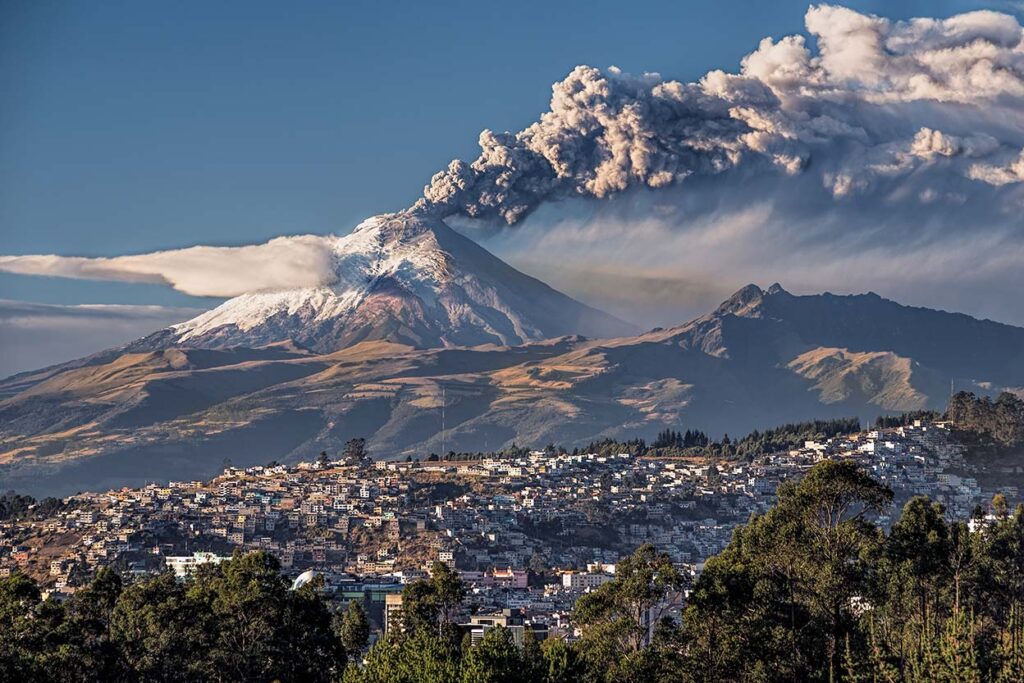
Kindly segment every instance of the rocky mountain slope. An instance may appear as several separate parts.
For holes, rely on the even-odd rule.
[[[154,350],[131,349],[78,364],[18,377],[0,383],[0,484],[38,492],[61,492],[139,482],[205,476],[221,468],[226,458],[239,465],[312,457],[321,450],[336,451],[351,436],[367,436],[373,454],[387,459],[447,450],[497,449],[508,444],[580,443],[605,436],[650,436],[665,427],[698,427],[712,434],[737,434],[787,421],[854,414],[868,420],[881,413],[944,406],[952,385],[984,394],[1024,388],[1024,329],[950,313],[903,306],[873,294],[794,296],[776,285],[765,291],[752,285],[742,289],[715,310],[682,326],[600,341],[571,335],[518,345],[487,344],[470,347],[427,348],[391,341],[362,341],[325,354],[284,341],[257,348],[198,349],[179,346]],[[229,337],[214,335],[215,345],[226,344]]]

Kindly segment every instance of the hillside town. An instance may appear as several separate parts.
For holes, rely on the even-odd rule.
[[[343,602],[362,600],[378,629],[387,628],[389,614],[400,607],[402,586],[424,577],[438,560],[456,569],[469,589],[468,608],[483,630],[490,622],[571,633],[569,615],[576,598],[613,578],[616,561],[647,542],[667,553],[687,577],[697,577],[705,559],[726,547],[733,529],[772,505],[777,487],[824,459],[854,459],[895,492],[893,516],[911,496],[926,495],[943,504],[950,518],[967,518],[999,492],[1014,502],[1020,497],[1014,485],[991,491],[980,485],[948,423],[919,421],[910,425],[834,437],[745,461],[712,461],[699,457],[639,457],[630,453],[569,453],[551,448],[521,456],[457,461],[334,461],[325,456],[316,462],[226,470],[211,481],[176,482],[69,497],[56,515],[44,518],[29,517],[0,522],[0,577],[21,571],[35,577],[58,600],[75,592],[97,569],[107,566],[138,575],[172,571],[183,578],[201,564],[224,561],[235,551],[265,550],[273,554],[298,585],[316,579],[327,596]]]

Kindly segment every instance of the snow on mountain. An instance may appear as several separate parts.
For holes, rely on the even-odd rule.
[[[291,340],[318,352],[329,352],[366,340],[388,340],[423,348],[494,343],[507,345],[571,334],[602,337],[630,334],[632,326],[572,299],[511,267],[434,217],[408,212],[376,216],[363,222],[352,233],[334,240],[332,248],[336,281],[326,286],[245,294],[191,320],[168,328],[132,345],[140,349],[180,345],[209,348],[262,345]]]

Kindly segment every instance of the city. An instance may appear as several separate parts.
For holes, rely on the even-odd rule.
[[[198,564],[226,560],[235,551],[264,550],[276,556],[289,577],[322,576],[326,594],[342,603],[362,599],[377,629],[384,629],[386,601],[409,583],[424,578],[436,560],[454,568],[471,591],[466,608],[483,615],[512,609],[548,631],[572,638],[571,610],[577,597],[613,578],[615,563],[645,543],[669,555],[686,577],[697,577],[706,559],[726,547],[734,527],[771,508],[779,483],[798,477],[823,458],[855,461],[895,492],[894,514],[913,496],[926,496],[943,505],[952,519],[965,519],[999,492],[1012,501],[1020,499],[1016,485],[982,488],[947,422],[917,420],[910,424],[805,442],[801,447],[740,462],[712,462],[700,457],[638,457],[630,453],[568,453],[554,449],[492,459],[346,463],[323,457],[317,462],[227,470],[209,482],[179,482],[69,497],[66,508],[51,518],[0,522],[0,577],[20,570],[38,578],[57,599],[71,594],[101,567],[113,566],[133,575],[171,570],[183,577]],[[882,515],[878,522],[888,526],[892,518]]]

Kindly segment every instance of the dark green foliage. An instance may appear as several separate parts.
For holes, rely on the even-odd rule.
[[[942,415],[939,412],[927,410],[905,412],[897,415],[878,416],[874,424],[875,429],[890,429],[898,427],[911,425],[916,421],[933,421],[941,419]]]
[[[623,560],[616,566],[616,578],[579,599],[573,612],[573,622],[584,630],[577,649],[593,680],[614,681],[627,681],[649,669],[648,647],[650,643],[650,624],[658,622],[667,603],[666,598],[680,593],[683,588],[683,578],[668,556],[657,552],[652,545],[644,545],[631,556]]]
[[[33,581],[23,575],[14,575],[0,580],[0,681],[57,681],[60,663],[57,651],[61,646],[57,635],[63,623],[63,613],[59,606],[41,600],[40,591]]]
[[[713,458],[751,458],[787,450],[801,445],[808,440],[821,440],[844,434],[849,434],[861,431],[858,418],[838,418],[787,424],[761,432],[756,430],[736,441],[725,434],[720,441],[712,440],[701,430],[687,430],[683,432],[671,429],[661,430],[648,447],[643,439],[633,439],[625,442],[608,439],[591,443],[575,452],[593,453],[604,456],[626,453],[638,456],[672,457],[677,456],[701,456]]]
[[[207,566],[189,583],[180,583],[168,574],[124,586],[120,577],[110,570],[101,570],[89,585],[62,604],[42,599],[34,583],[21,575],[0,580],[0,681],[313,681],[329,682],[342,673],[346,658],[339,639],[333,631],[327,606],[311,586],[291,591],[274,558],[264,553],[241,554],[217,567]]]
[[[812,468],[799,483],[780,486],[778,505],[736,532],[727,550],[708,561],[692,595],[684,625],[694,665],[705,669],[713,679],[756,678],[808,680],[824,680],[837,675],[846,637],[856,632],[850,604],[865,592],[871,569],[868,560],[882,539],[868,516],[887,507],[893,494],[851,463],[826,461]]]
[[[655,449],[668,448],[682,449],[700,447],[704,447],[708,445],[710,441],[706,434],[700,431],[688,430],[684,433],[670,429],[666,429],[659,433],[650,446]]]
[[[460,660],[457,651],[435,633],[425,629],[418,629],[396,636],[391,636],[381,639],[371,647],[367,655],[365,667],[350,666],[345,670],[344,683],[458,683],[460,679]]]
[[[549,638],[541,644],[542,663],[541,661],[542,676],[538,679],[547,683],[571,683],[582,680],[583,667],[579,661],[576,650],[560,638]]]
[[[465,596],[465,588],[458,574],[446,564],[436,561],[432,566],[430,578],[412,583],[406,586],[402,593],[403,601],[401,613],[402,627],[408,631],[420,630],[442,632],[452,627],[455,613]]]
[[[186,586],[178,581],[170,574],[164,574],[152,580],[136,583],[125,588],[112,613],[109,630],[124,669],[131,670],[142,680],[167,681],[183,681],[202,680],[213,675],[208,660],[198,654],[209,650],[212,644],[212,615],[201,610],[186,594]]]
[[[856,418],[839,418],[828,420],[816,420],[805,422],[787,424],[761,432],[755,431],[733,443],[734,454],[743,457],[768,454],[788,450],[809,440],[822,440],[840,435],[854,433],[860,431],[860,421]]]
[[[367,647],[370,634],[370,625],[365,610],[360,602],[353,600],[348,606],[342,618],[339,631],[342,643],[348,654],[354,658]]]
[[[737,531],[727,550],[708,561],[686,609],[676,651],[681,657],[677,672],[682,680],[935,681],[1020,681],[1024,666],[1024,508],[1010,514],[1004,501],[993,501],[998,519],[971,532],[965,523],[946,521],[942,507],[921,497],[910,500],[887,536],[863,512],[887,506],[888,493],[852,466],[822,462],[799,483],[782,488],[777,506]]]
[[[360,463],[368,457],[365,438],[353,438],[346,442],[343,453],[343,457],[347,462],[356,464]]]
[[[994,402],[988,397],[978,397],[969,392],[959,392],[950,399],[946,416],[959,429],[974,433],[1003,448],[1012,448],[1024,445],[1024,401],[1012,393],[1004,392]]]
[[[44,519],[53,516],[70,505],[60,499],[51,497],[45,498],[41,501],[37,501],[32,496],[16,494],[13,490],[0,496],[0,520],[23,519],[29,518],[36,519]]]
[[[231,561],[218,566],[205,565],[189,588],[188,595],[200,605],[202,610],[212,616],[211,646],[207,654],[216,671],[225,672],[231,680],[280,680],[299,681],[329,680],[330,671],[337,662],[344,660],[341,644],[332,631],[330,614],[311,584],[291,592],[287,581],[281,576],[277,560],[267,553],[258,552],[245,555],[236,555]]]
[[[466,653],[461,666],[461,679],[463,683],[516,683],[528,681],[521,667],[521,653],[513,641],[511,633],[508,629],[499,626],[488,629],[480,643]]]
[[[611,439],[603,439],[603,440],[592,442],[585,447],[577,450],[575,452],[592,453],[602,456],[610,456],[625,453],[640,456],[647,454],[648,448],[643,439],[634,439],[622,442]]]

